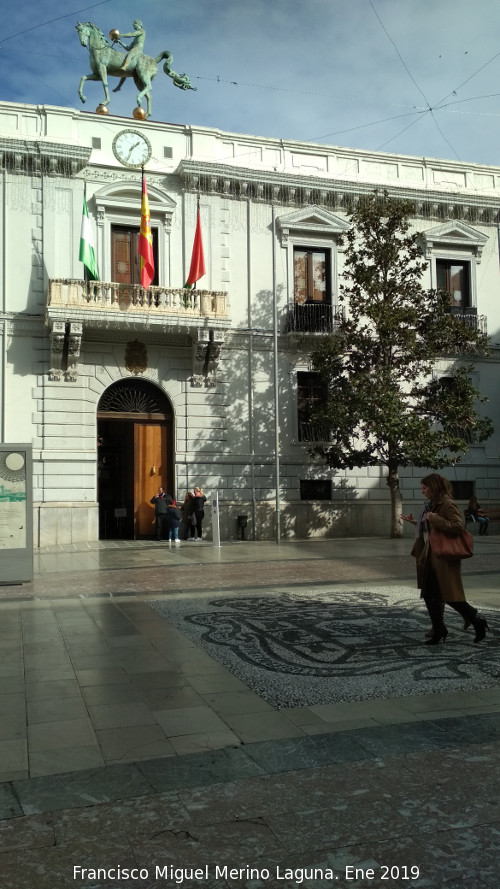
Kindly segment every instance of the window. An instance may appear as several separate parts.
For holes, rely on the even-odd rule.
[[[436,259],[436,281],[438,289],[446,291],[449,295],[449,300],[451,311],[463,312],[471,307],[470,292],[470,262],[466,261],[456,260]]]
[[[328,440],[329,435],[327,430],[311,423],[311,416],[315,407],[325,403],[327,395],[326,386],[320,375],[314,372],[297,372],[297,401],[298,435],[299,441],[307,442],[322,441]]]
[[[112,266],[111,272],[113,281],[119,283],[140,284],[140,258],[138,250],[139,244],[139,227],[111,226],[112,254],[111,258]],[[152,227],[153,251],[155,274],[152,282],[153,286],[158,284],[158,245],[157,230]]]
[[[469,500],[474,494],[474,481],[451,481],[453,497],[458,500]]]
[[[100,271],[102,280],[124,284],[139,284],[140,261],[138,255],[138,242],[141,200],[141,180],[140,175],[129,181],[119,181],[105,186],[94,195],[94,208],[98,220],[97,231],[97,249],[101,258]],[[177,205],[156,182],[148,182],[148,189],[155,270],[155,276],[151,284],[170,287],[171,273],[170,261],[171,255],[171,237],[172,219]]]
[[[294,252],[294,294],[293,329],[305,332],[331,332],[333,321],[331,298],[331,274],[330,251],[295,247]]]
[[[331,480],[327,479],[325,480],[300,480],[300,500],[332,500],[332,484]]]
[[[330,250],[317,250],[300,247],[294,247],[294,302],[298,305],[303,305],[307,303],[331,303],[330,264]]]

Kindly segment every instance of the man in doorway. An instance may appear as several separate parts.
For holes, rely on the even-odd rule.
[[[163,487],[161,485],[158,489],[158,494],[153,496],[149,502],[154,505],[155,509],[156,539],[160,541],[165,538],[166,531],[167,509],[169,499]]]

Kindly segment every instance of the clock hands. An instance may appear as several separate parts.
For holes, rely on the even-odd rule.
[[[129,160],[131,155],[135,148],[139,147],[141,143],[140,144],[140,140],[133,145],[132,146],[129,151],[127,156],[127,160]]]

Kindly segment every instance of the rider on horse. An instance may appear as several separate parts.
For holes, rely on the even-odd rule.
[[[143,52],[144,42],[145,42],[146,32],[140,20],[134,20],[133,25],[134,31],[122,34],[120,34],[116,41],[128,51],[122,66],[122,70],[127,70],[133,58]],[[122,43],[120,37],[133,37],[134,39],[128,47]]]

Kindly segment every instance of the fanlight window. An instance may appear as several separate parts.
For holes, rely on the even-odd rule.
[[[99,413],[132,413],[170,415],[171,411],[167,398],[157,388],[146,381],[136,380],[132,382],[122,381],[109,387],[101,396],[98,407]]]

